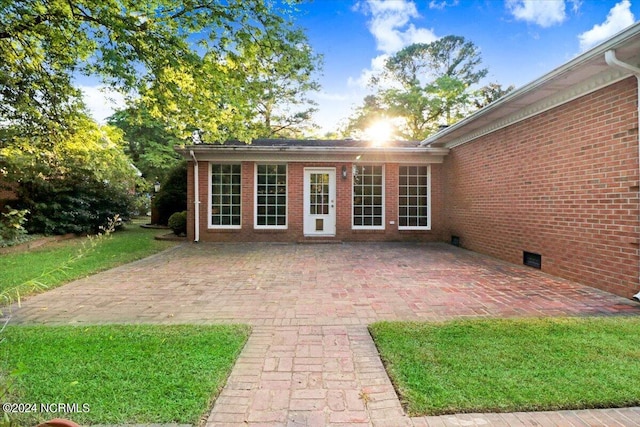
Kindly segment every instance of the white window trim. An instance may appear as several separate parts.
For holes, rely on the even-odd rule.
[[[380,226],[375,225],[367,226],[358,226],[354,225],[354,208],[353,204],[354,196],[354,189],[353,174],[352,172],[351,195],[351,226],[352,230],[385,230],[386,220],[386,164],[373,164],[354,164],[354,166],[382,166],[382,221]]]
[[[427,226],[398,226],[398,230],[431,230],[431,169],[431,165],[427,165]],[[400,190],[400,174],[398,169],[398,204],[397,208],[398,214],[398,224],[400,224]],[[399,165],[399,167],[404,166],[426,166],[424,165]]]
[[[279,230],[288,229],[289,209],[289,202],[288,193],[289,189],[288,170],[288,164],[280,162],[268,163],[255,163],[254,166],[254,229],[266,229]],[[257,191],[258,183],[258,165],[284,165],[286,168],[286,180],[285,205],[286,209],[285,218],[285,225],[258,225],[258,215],[257,211],[258,205],[258,195]]]
[[[209,162],[208,173],[208,229],[242,229],[242,213],[244,208],[243,204],[242,195],[243,191],[242,178],[242,164],[237,162]],[[240,165],[241,180],[240,183],[240,225],[216,225],[212,224],[212,166],[215,164],[223,164]]]

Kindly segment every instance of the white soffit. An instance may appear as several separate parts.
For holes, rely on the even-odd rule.
[[[453,125],[422,141],[421,146],[452,148],[534,116],[629,77],[629,74],[608,66],[605,61],[604,55],[607,50],[615,49],[618,59],[636,66],[640,62],[640,23],[632,26],[598,46],[540,78],[518,89]]]

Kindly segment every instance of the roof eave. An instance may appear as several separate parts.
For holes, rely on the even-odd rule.
[[[187,159],[192,159],[192,152],[197,160],[208,161],[273,161],[298,162],[317,161],[334,162],[383,161],[405,163],[413,161],[418,162],[424,161],[434,163],[440,163],[449,152],[449,148],[425,147],[313,147],[289,146],[265,147],[250,146],[200,145],[192,145],[183,147],[175,147],[176,151]]]

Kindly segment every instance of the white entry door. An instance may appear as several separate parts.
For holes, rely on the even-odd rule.
[[[336,172],[335,168],[305,168],[304,173],[304,236],[335,236],[336,232],[336,217],[335,200]]]

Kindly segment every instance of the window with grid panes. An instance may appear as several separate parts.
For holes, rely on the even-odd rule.
[[[261,228],[285,228],[287,225],[287,166],[283,164],[277,164],[273,165],[256,165],[256,227]]]
[[[214,228],[239,228],[241,225],[241,164],[211,164],[211,212],[210,225]]]
[[[399,194],[398,207],[399,215],[398,226],[405,229],[416,228],[430,228],[429,207],[429,166],[399,166]]]
[[[382,165],[354,165],[353,170],[353,208],[352,215],[354,228],[384,228],[384,202],[383,198],[384,190],[384,178]]]

